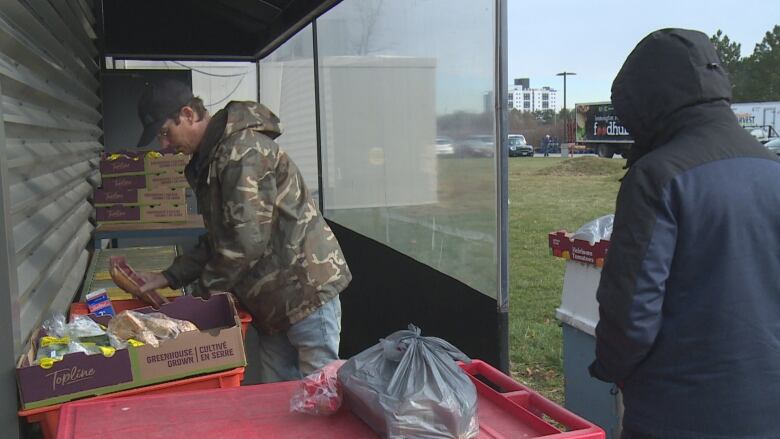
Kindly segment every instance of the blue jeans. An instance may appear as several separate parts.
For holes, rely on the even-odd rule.
[[[338,295],[306,318],[290,327],[286,333],[267,335],[260,334],[260,378],[263,383],[298,380],[331,362],[338,359],[341,325],[341,305]]]

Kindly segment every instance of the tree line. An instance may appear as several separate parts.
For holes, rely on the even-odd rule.
[[[752,54],[743,57],[740,43],[733,41],[720,29],[711,37],[723,65],[728,72],[733,88],[733,102],[747,102],[780,101],[780,25],[775,25],[771,31],[766,32],[762,41],[755,46]]]

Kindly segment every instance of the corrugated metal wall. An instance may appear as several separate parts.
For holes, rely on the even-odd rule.
[[[93,228],[90,218],[94,211],[88,200],[92,192],[91,180],[98,180],[97,162],[101,144],[98,54],[92,0],[0,0],[0,88],[2,103],[0,114],[4,123],[5,139],[0,138],[6,195],[2,207],[10,245],[0,247],[0,251],[10,247],[9,266],[17,268],[0,292],[11,295],[11,310],[16,354],[31,332],[52,309],[65,310],[75,294],[86,269],[88,258],[87,247]]]

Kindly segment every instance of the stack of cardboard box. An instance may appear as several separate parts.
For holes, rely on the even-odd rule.
[[[161,154],[154,152],[125,152],[123,153],[105,154],[101,157],[100,166],[102,187],[95,190],[94,201],[98,223],[138,223],[161,222],[182,222],[187,220],[187,211],[185,189],[188,185],[184,173],[184,169],[189,160],[189,156],[178,154]]]

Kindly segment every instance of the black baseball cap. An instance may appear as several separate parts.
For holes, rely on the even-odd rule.
[[[190,87],[180,81],[170,80],[165,80],[155,83],[148,83],[138,103],[138,115],[143,127],[143,132],[136,147],[142,147],[147,145],[152,141],[168,118],[190,102],[193,97]]]

